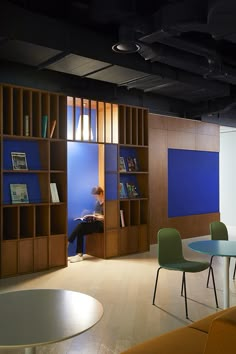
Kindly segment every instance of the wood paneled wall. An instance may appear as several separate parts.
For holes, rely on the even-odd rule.
[[[182,238],[206,235],[209,234],[209,224],[211,221],[220,220],[220,213],[205,214],[182,217],[168,218],[168,184],[168,176],[167,172],[168,164],[167,158],[168,154],[168,148],[205,151],[219,151],[219,141],[220,137],[219,130],[219,126],[214,124],[206,123],[180,118],[176,118],[152,114],[149,114],[149,184],[150,206],[150,244],[156,243],[157,231],[163,227],[174,227],[178,229],[181,234]]]

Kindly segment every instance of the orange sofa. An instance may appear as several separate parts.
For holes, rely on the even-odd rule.
[[[135,346],[121,353],[122,354],[236,354],[236,306],[231,308],[217,312],[200,320],[186,326],[159,336]]]

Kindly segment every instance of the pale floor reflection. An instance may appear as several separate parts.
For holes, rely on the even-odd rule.
[[[156,245],[152,245],[150,251],[142,254],[132,255],[113,259],[103,260],[87,256],[83,262],[69,264],[67,268],[0,280],[0,292],[37,288],[61,288],[85,293],[94,297],[104,305],[104,315],[100,322],[89,330],[78,336],[66,341],[37,348],[36,354],[118,354],[124,350],[136,344],[189,323],[185,318],[184,299],[180,296],[181,282],[181,273],[161,270],[156,299],[156,306],[151,305],[155,278],[158,265],[156,258]],[[187,287],[189,314],[191,320],[195,321],[209,314],[216,312],[214,296],[212,287],[206,289],[207,270],[197,274],[187,274]],[[215,257],[213,262],[219,305],[223,306],[223,278],[222,261],[221,257]],[[235,260],[233,257],[230,263],[230,298],[231,306],[236,305],[236,282],[232,278]],[[187,258],[202,260],[209,259],[210,257],[196,253],[188,248],[187,244],[194,239],[183,240],[184,253]],[[20,349],[1,349],[0,354],[24,354],[24,348]],[[229,239],[236,239],[236,228],[229,227]],[[209,235],[199,238],[208,239]]]

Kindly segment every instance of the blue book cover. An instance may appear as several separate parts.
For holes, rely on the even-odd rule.
[[[124,183],[120,182],[120,198],[127,198],[127,194]]]

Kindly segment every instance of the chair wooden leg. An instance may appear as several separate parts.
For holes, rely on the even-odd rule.
[[[212,263],[214,255],[212,256],[211,256],[209,269],[208,272],[207,283],[206,287],[208,288],[209,286],[209,282],[211,270]]]
[[[183,274],[183,282],[182,280],[184,292],[185,301],[185,305],[186,319],[189,319],[188,314],[187,299],[186,284],[186,276],[184,271]]]
[[[157,271],[155,285],[154,289],[153,298],[152,304],[154,305],[155,303],[155,298],[156,294],[157,284],[158,280],[159,272],[162,267],[159,267]]]
[[[236,262],[235,264],[233,276],[233,280],[235,280],[236,270]]]
[[[212,276],[213,286],[215,298],[216,304],[216,308],[219,308],[218,303],[217,295],[216,290],[214,275],[213,269],[211,265],[209,269],[210,271]]]

